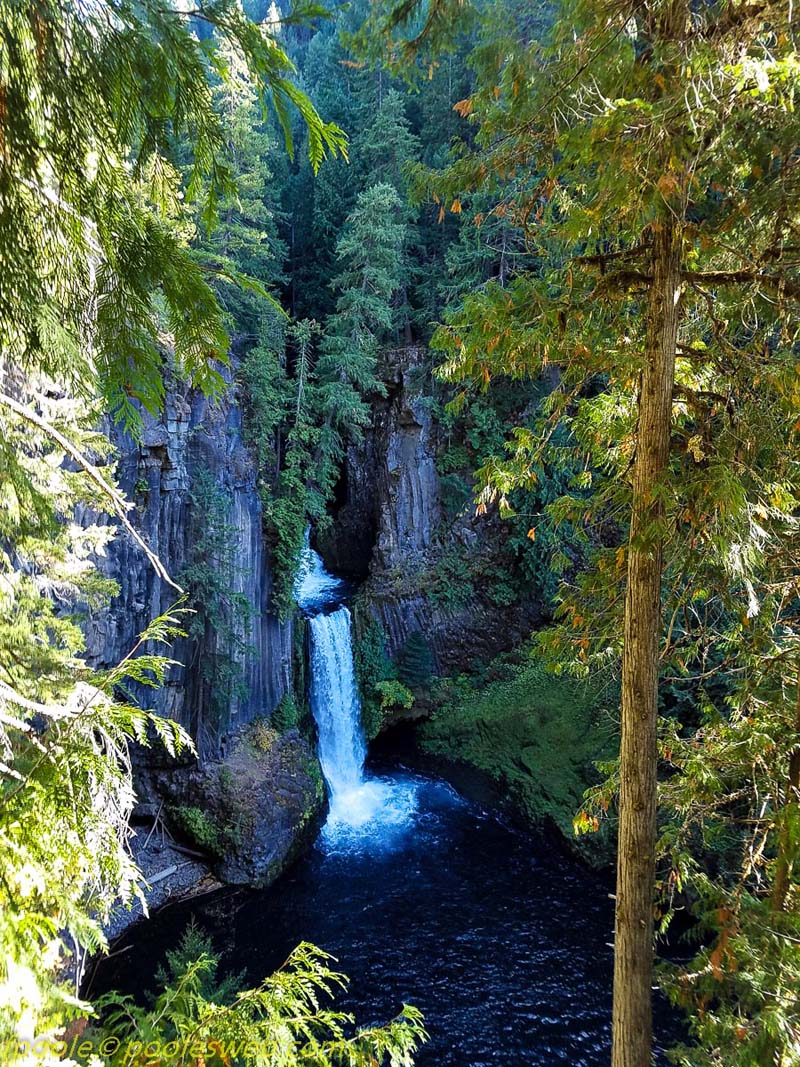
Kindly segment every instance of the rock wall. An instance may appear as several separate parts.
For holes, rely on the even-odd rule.
[[[497,517],[476,517],[470,504],[455,518],[446,515],[442,505],[442,490],[436,463],[439,429],[431,415],[431,381],[425,377],[426,350],[416,346],[385,353],[382,375],[387,395],[374,399],[372,422],[361,443],[349,448],[330,530],[319,539],[319,549],[328,567],[364,580],[359,599],[384,628],[389,654],[396,656],[411,633],[422,632],[428,641],[442,672],[468,671],[480,659],[487,660],[520,642],[541,619],[541,605],[533,601],[505,610],[479,589],[463,603],[448,598],[446,566],[458,577],[483,559],[486,571],[491,573],[492,559],[508,532]]]
[[[292,622],[279,620],[270,610],[271,579],[267,549],[264,542],[255,463],[242,438],[242,412],[234,385],[229,381],[229,389],[214,402],[184,385],[173,383],[167,393],[163,414],[158,420],[145,414],[142,436],[137,442],[116,427],[110,433],[120,454],[118,473],[121,487],[136,506],[130,517],[173,578],[179,575],[190,557],[191,541],[204,517],[192,513],[191,493],[204,471],[220,489],[226,502],[225,520],[235,543],[232,565],[232,590],[244,596],[249,608],[237,623],[240,685],[230,701],[229,711],[210,724],[206,723],[198,741],[204,757],[223,754],[228,735],[260,714],[269,714],[292,683]],[[173,605],[177,594],[157,575],[139,548],[122,531],[112,543],[101,568],[120,585],[110,608],[90,615],[85,626],[90,662],[99,666],[115,663],[130,650],[147,623]],[[197,640],[179,639],[170,653],[180,664],[171,669],[165,686],[142,694],[148,706],[172,717],[195,734],[203,657],[216,652],[219,639],[212,634]]]
[[[382,371],[386,394],[373,402],[372,423],[359,444],[349,446],[338,490],[334,525],[319,545],[328,566],[337,572],[360,578],[399,567],[410,569],[421,566],[434,543],[434,537],[441,520],[439,481],[435,466],[436,432],[423,394],[415,383],[426,352],[413,347],[385,353]]]

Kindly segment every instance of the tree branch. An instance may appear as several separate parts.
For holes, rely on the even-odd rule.
[[[698,272],[686,271],[682,272],[683,279],[693,284],[708,286],[733,286],[750,284],[754,283],[779,292],[794,299],[800,299],[800,283],[781,275],[769,274],[753,269],[742,269],[731,271],[720,271]]]
[[[575,257],[574,262],[578,264],[592,266],[598,266],[602,269],[605,264],[616,260],[637,258],[647,252],[650,247],[648,243],[644,242],[627,249],[605,253],[599,253],[592,255],[583,255]]]
[[[631,269],[621,269],[601,277],[591,295],[593,297],[601,295],[606,292],[614,290],[625,290],[640,287],[648,288],[653,280],[652,275]]]
[[[181,594],[185,591],[174,582],[159,558],[149,547],[127,517],[126,512],[129,505],[121,494],[108,483],[97,468],[58,430],[35,412],[21,404],[5,393],[0,392],[0,404],[45,432],[50,437],[85,471],[111,504],[111,510],[147,557],[156,573],[165,583]]]

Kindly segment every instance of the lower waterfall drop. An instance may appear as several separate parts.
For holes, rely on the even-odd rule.
[[[351,641],[351,615],[345,606],[329,614],[318,614],[309,620],[311,635],[311,704],[319,735],[319,756],[325,777],[333,796],[351,793],[363,784],[363,767],[366,751],[360,720],[360,707],[356,686]]]
[[[352,643],[352,621],[350,611],[342,603],[347,584],[327,572],[320,557],[308,544],[308,534],[295,590],[296,601],[308,618],[310,635],[310,701],[319,736],[319,756],[329,795],[330,811],[323,833],[325,844],[355,844],[368,839],[373,847],[377,839],[391,840],[392,832],[407,826],[416,807],[416,790],[412,782],[366,776],[364,769],[367,749],[361,722],[361,709],[355,673]]]

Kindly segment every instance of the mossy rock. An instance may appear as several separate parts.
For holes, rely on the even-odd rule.
[[[167,810],[173,825],[211,855],[215,872],[225,882],[260,886],[269,885],[316,836],[326,809],[324,785],[315,751],[295,727],[279,734],[267,720],[257,720],[241,731],[224,762],[206,765],[172,793]]]

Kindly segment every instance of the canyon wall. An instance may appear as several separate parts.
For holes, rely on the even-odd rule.
[[[167,392],[163,413],[157,420],[145,414],[139,441],[115,427],[110,432],[119,453],[118,475],[122,490],[136,504],[130,518],[174,579],[179,580],[192,557],[192,538],[197,538],[208,518],[191,498],[201,479],[216,487],[225,507],[224,522],[232,539],[230,564],[233,592],[243,598],[244,609],[232,613],[236,635],[232,650],[240,679],[226,712],[214,722],[204,722],[203,736],[197,739],[207,757],[222,753],[228,734],[260,715],[269,715],[292,684],[292,621],[280,621],[270,609],[271,578],[267,548],[264,542],[255,463],[242,438],[242,409],[233,384],[214,402],[184,385],[173,383]],[[99,667],[117,662],[130,650],[149,621],[172,607],[178,595],[159,577],[137,545],[121,531],[102,562],[102,569],[120,588],[109,609],[92,614],[87,620],[86,633],[90,661]],[[150,707],[172,717],[196,735],[201,686],[201,667],[204,657],[221,652],[219,636],[211,632],[194,639],[178,639],[170,654],[177,660],[163,687],[140,694]]]
[[[542,605],[534,599],[509,609],[491,599],[493,567],[497,569],[509,530],[497,516],[477,516],[471,499],[454,513],[444,505],[442,480],[436,466],[442,431],[432,415],[432,384],[423,371],[427,353],[420,347],[408,347],[385,354],[382,371],[386,394],[373,400],[371,424],[360,443],[349,446],[334,510],[334,522],[318,545],[328,567],[363,581],[359,600],[382,625],[390,655],[396,656],[412,633],[423,633],[443,674],[470,670],[477,660],[487,660],[521,642],[542,617]],[[471,580],[479,570],[488,576],[485,582]]]

